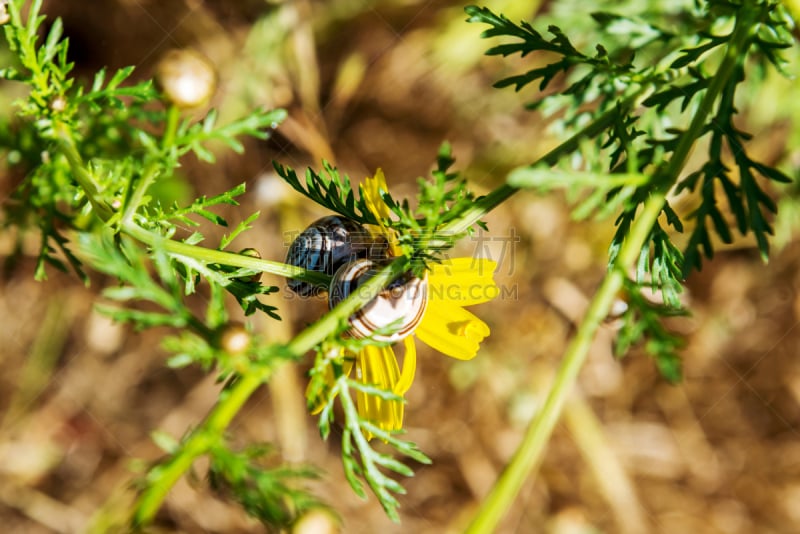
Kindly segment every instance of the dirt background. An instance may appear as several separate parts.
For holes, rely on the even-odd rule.
[[[542,117],[521,109],[533,94],[491,89],[491,84],[519,62],[484,57],[479,27],[467,24],[460,3],[422,0],[304,2],[110,0],[104,3],[45,0],[45,13],[63,18],[78,76],[87,80],[97,68],[136,65],[138,76],[147,77],[167,49],[197,48],[219,67],[220,87],[214,102],[226,120],[258,105],[287,107],[291,117],[269,142],[246,142],[246,154],[222,157],[214,167],[187,160],[183,172],[191,191],[211,195],[245,181],[249,191],[240,209],[224,213],[234,223],[260,209],[258,227],[238,242],[259,249],[264,258],[282,260],[287,246],[282,237],[324,213],[277,182],[270,163],[274,159],[299,169],[327,158],[358,181],[382,167],[396,196],[414,196],[414,180],[429,171],[440,143],[451,141],[457,161],[479,194],[499,185],[509,169],[529,163],[559,142]],[[772,260],[765,266],[749,238],[737,240],[689,280],[687,297],[693,316],[671,325],[686,335],[684,382],[670,386],[659,377],[651,361],[638,348],[621,361],[611,356],[612,322],[598,336],[576,392],[555,432],[540,470],[526,484],[498,532],[567,533],[599,532],[800,533],[800,244],[792,236],[794,202],[787,197]],[[474,309],[493,329],[476,360],[458,363],[420,346],[418,377],[408,396],[407,433],[433,460],[432,466],[417,466],[401,500],[402,525],[388,522],[374,498],[359,500],[345,484],[335,444],[321,442],[304,405],[304,366],[293,367],[256,394],[231,429],[236,442],[273,441],[286,459],[321,465],[326,475],[313,489],[342,515],[344,533],[460,532],[515,449],[531,416],[540,406],[553,373],[587,301],[601,279],[612,228],[610,221],[574,223],[562,197],[521,193],[488,216],[489,234],[459,246],[463,255],[483,251],[501,262],[497,275],[504,297]],[[202,419],[215,400],[220,385],[197,369],[168,370],[159,342],[165,331],[138,332],[110,322],[92,309],[106,280],[96,276],[88,289],[71,277],[51,271],[48,282],[34,282],[32,256],[5,273],[0,286],[0,520],[3,532],[81,532],[104,502],[110,516],[124,509],[136,467],[160,457],[148,434],[157,428],[178,437]],[[775,78],[744,97],[742,122],[754,135],[752,154],[796,174],[800,161],[791,82]],[[153,532],[264,532],[264,528],[206,489],[201,461],[194,476],[180,482],[168,498]],[[273,299],[285,321],[254,318],[255,327],[274,340],[286,340],[323,311],[321,302],[301,302],[282,291]],[[522,2],[493,2],[513,18],[537,18],[562,6]],[[0,254],[10,254],[13,238],[0,235]],[[17,89],[5,84],[0,90],[4,100]]]

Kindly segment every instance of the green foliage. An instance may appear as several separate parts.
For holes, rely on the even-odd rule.
[[[578,198],[584,191],[588,191],[584,198],[575,201],[576,205],[571,213],[574,219],[581,220],[589,217],[606,218],[619,210],[635,193],[638,187],[648,179],[645,175],[637,173],[620,173],[612,175],[590,171],[573,171],[553,169],[545,165],[539,165],[515,169],[508,177],[508,184],[520,188],[531,188],[544,192],[560,188],[565,188],[571,198]]]
[[[678,352],[685,344],[683,338],[667,330],[662,324],[663,318],[689,315],[681,307],[667,306],[656,301],[659,297],[653,293],[648,296],[648,289],[643,293],[640,283],[626,278],[624,287],[623,300],[626,305],[625,311],[619,316],[620,328],[614,343],[614,352],[619,357],[624,356],[633,345],[645,340],[644,348],[647,353],[654,358],[656,364],[663,377],[674,384],[681,380],[681,362]]]
[[[203,224],[230,225],[216,210],[221,206],[237,206],[245,185],[183,204],[163,202],[150,192],[161,182],[173,180],[182,158],[190,153],[209,164],[215,162],[213,144],[241,153],[244,149],[240,136],[263,139],[287,116],[283,110],[256,110],[239,120],[219,126],[214,109],[198,121],[180,115],[178,108],[157,105],[161,97],[151,80],[127,86],[133,68],[97,72],[90,86],[79,86],[68,76],[72,66],[66,63],[67,41],[62,39],[61,23],[57,20],[42,46],[37,42],[41,2],[30,5],[27,25],[20,19],[21,1],[12,5],[12,23],[5,28],[7,38],[20,63],[20,68],[2,70],[4,78],[28,85],[29,96],[16,104],[20,122],[2,131],[0,148],[19,156],[12,158],[25,176],[8,207],[6,222],[23,228],[33,223],[42,235],[37,278],[45,278],[45,264],[65,269],[68,264],[88,282],[87,269],[108,275],[114,282],[102,294],[115,305],[102,305],[100,309],[118,321],[130,323],[137,329],[166,326],[176,332],[165,337],[161,347],[173,355],[165,363],[174,369],[194,364],[215,372],[226,383],[215,411],[206,422],[179,442],[158,431],[153,436],[170,457],[152,467],[141,485],[142,496],[134,515],[134,524],[145,524],[189,459],[203,453],[211,457],[210,480],[213,486],[243,505],[247,511],[273,527],[286,528],[303,512],[320,504],[290,484],[291,480],[316,476],[310,469],[265,468],[260,464],[261,448],[235,452],[221,439],[224,427],[250,392],[266,379],[279,361],[301,357],[304,351],[289,345],[268,345],[250,331],[230,323],[224,295],[232,294],[246,316],[260,311],[277,320],[276,308],[261,300],[278,290],[261,284],[256,276],[265,269],[285,276],[295,274],[284,265],[225,250],[250,229],[258,214],[244,218],[212,248],[203,248]],[[403,488],[379,469],[409,476],[410,469],[386,454],[373,451],[364,435],[369,432],[412,459],[428,461],[415,447],[361,419],[350,395],[352,390],[389,399],[393,394],[342,377],[330,401],[339,396],[346,413],[345,470],[354,488],[363,495],[359,476],[372,488],[389,514],[396,518],[397,502],[392,495]],[[337,171],[326,164],[324,177],[309,171],[302,186],[292,170],[275,167],[294,188],[349,217],[372,224],[379,223]],[[456,175],[445,173],[452,160],[444,151],[432,185],[421,193],[427,205],[422,213],[436,225],[449,216],[438,216],[432,206],[466,197],[448,190]],[[420,230],[424,227],[411,217],[408,204],[393,203],[398,213]],[[228,346],[226,337],[231,330],[247,337],[243,345]],[[358,341],[344,341],[338,328],[328,337],[353,350]],[[205,311],[198,313],[197,301],[205,301]],[[204,287],[202,299],[190,299]],[[329,410],[322,420],[331,423]]]
[[[666,377],[675,380],[678,344],[656,326],[656,318],[679,312],[682,280],[714,254],[714,235],[724,243],[732,243],[734,230],[743,235],[753,232],[762,257],[767,257],[772,229],[769,217],[777,208],[769,193],[770,182],[790,182],[784,173],[749,156],[745,142],[751,137],[734,125],[736,93],[750,76],[757,76],[768,64],[783,71],[785,64],[779,50],[794,45],[791,20],[780,2],[765,0],[734,3],[712,0],[681,12],[593,13],[597,27],[591,34],[601,40],[594,55],[582,52],[559,27],[549,26],[547,39],[527,22],[516,24],[486,8],[468,7],[469,21],[490,25],[483,38],[508,37],[511,41],[488,49],[488,55],[543,54],[544,65],[498,81],[496,87],[514,86],[517,92],[538,80],[540,91],[557,85],[555,91],[542,95],[529,107],[563,115],[557,123],[567,134],[582,137],[573,154],[560,154],[561,167],[553,171],[549,165],[536,165],[511,172],[508,183],[515,187],[530,187],[542,192],[564,187],[576,204],[572,216],[581,219],[591,214],[616,217],[617,230],[609,250],[611,270],[644,203],[654,194],[699,192],[698,207],[688,215],[678,214],[665,199],[661,219],[654,224],[637,262],[635,288],[628,288],[631,296],[649,288],[661,294],[665,307],[639,307],[620,336],[618,347],[627,347],[644,335],[652,336],[648,346]],[[688,153],[697,142],[707,152],[699,170],[683,175]],[[675,237],[691,224],[689,239],[680,247]],[[679,20],[694,20],[692,25],[675,23]]]
[[[723,243],[731,243],[733,239],[726,216],[719,207],[717,183],[721,188],[728,206],[734,217],[736,230],[745,235],[750,231],[754,233],[761,256],[766,261],[769,250],[768,236],[773,234],[772,226],[767,217],[777,212],[777,206],[758,181],[759,176],[780,183],[791,183],[791,179],[781,171],[750,159],[743,144],[752,136],[737,129],[733,123],[734,108],[732,95],[723,94],[723,99],[716,121],[706,127],[710,133],[709,158],[701,169],[690,174],[680,181],[675,192],[685,190],[694,191],[699,187],[702,200],[700,205],[693,214],[696,222],[686,249],[684,275],[692,268],[701,269],[702,257],[712,258],[714,253],[711,234],[712,230]],[[733,158],[738,177],[723,160],[723,145],[727,145],[728,152]]]
[[[235,152],[240,154],[244,152],[244,147],[237,138],[243,136],[251,137],[264,140],[269,137],[268,131],[277,127],[287,116],[285,110],[256,110],[247,116],[243,118],[223,126],[217,126],[217,112],[212,109],[201,122],[193,123],[187,120],[183,121],[177,129],[175,143],[176,152],[179,156],[191,151],[201,160],[210,163],[215,163],[215,158],[213,154],[206,146],[209,142],[216,141],[222,143]]]
[[[63,38],[63,26],[60,19],[56,19],[42,44],[38,45],[40,29],[45,17],[39,14],[43,0],[33,0],[27,20],[23,21],[20,13],[25,2],[20,0],[12,0],[7,7],[11,22],[3,27],[10,50],[18,57],[21,68],[7,67],[0,70],[0,77],[26,83],[32,88],[28,100],[18,103],[20,114],[39,118],[43,114],[47,116],[53,115],[50,109],[52,99],[64,94],[72,87],[73,81],[67,76],[74,66],[67,59],[68,41]]]
[[[580,66],[588,67],[588,72],[561,93],[580,97],[593,85],[606,85],[615,79],[629,77],[633,67],[628,61],[618,61],[599,43],[594,56],[585,55],[577,49],[559,27],[551,24],[546,30],[553,36],[549,40],[545,38],[528,23],[514,24],[502,15],[495,15],[490,9],[470,6],[465,10],[469,16],[468,22],[480,22],[488,24],[492,27],[482,33],[482,37],[487,38],[502,36],[514,37],[519,40],[492,47],[485,54],[507,56],[518,53],[523,57],[533,52],[550,52],[559,58],[542,67],[537,67],[523,74],[504,78],[493,85],[498,88],[514,86],[516,91],[533,82],[540,81],[538,90],[544,90],[559,75]]]
[[[219,226],[227,227],[228,223],[225,219],[209,210],[212,207],[224,204],[235,206],[239,205],[235,198],[245,193],[245,184],[241,184],[232,189],[210,198],[203,196],[193,201],[191,205],[181,209],[176,203],[166,211],[159,205],[154,206],[152,214],[148,214],[148,218],[143,218],[145,222],[159,222],[165,220],[169,220],[176,224],[184,226],[199,226],[199,223],[189,217],[191,215],[197,215]],[[237,229],[237,234],[242,231]],[[221,248],[225,248],[225,242]],[[247,223],[252,222],[249,218]]]
[[[129,239],[124,237],[117,244],[111,235],[106,234],[99,237],[92,234],[78,235],[79,257],[99,271],[112,277],[118,281],[119,285],[105,289],[102,294],[108,299],[120,302],[135,301],[153,303],[164,311],[151,311],[122,308],[116,309],[107,307],[101,308],[117,321],[133,322],[138,329],[155,326],[169,326],[180,328],[199,323],[184,302],[183,288],[173,273],[173,268],[165,251],[161,250],[154,251],[152,257],[155,270],[158,274],[161,283],[151,278],[145,253]]]
[[[283,529],[290,527],[299,517],[310,510],[322,508],[322,504],[306,491],[297,487],[299,481],[312,480],[320,477],[318,471],[310,467],[290,467],[282,466],[268,467],[264,465],[266,459],[273,452],[270,446],[252,445],[237,453],[226,444],[213,446],[209,449],[210,463],[208,475],[211,485],[220,495],[237,500],[249,514],[257,518],[270,528]]]
[[[70,75],[73,65],[67,61],[68,46],[60,19],[53,22],[44,40],[40,38],[44,16],[40,14],[42,2],[14,0],[8,6],[11,19],[4,27],[5,37],[19,64],[0,70],[3,79],[26,85],[28,95],[15,102],[16,122],[3,124],[0,147],[22,180],[5,207],[4,225],[18,227],[21,241],[27,228],[36,228],[42,238],[35,276],[44,280],[48,264],[64,271],[68,265],[88,283],[90,270],[110,276],[113,284],[103,290],[103,298],[115,302],[99,308],[116,320],[131,323],[135,328],[168,327],[177,333],[165,339],[163,346],[174,355],[166,363],[175,368],[195,363],[235,383],[240,373],[260,374],[288,356],[283,348],[269,346],[253,335],[241,349],[226,347],[225,334],[231,327],[224,294],[233,294],[246,316],[260,311],[277,320],[276,308],[262,301],[278,288],[262,285],[252,276],[269,267],[271,263],[223,251],[240,235],[250,229],[258,213],[246,218],[223,237],[218,247],[206,249],[196,245],[204,239],[198,219],[227,228],[228,222],[213,210],[222,205],[239,206],[236,198],[244,193],[243,185],[213,196],[199,198],[184,206],[163,203],[149,191],[161,181],[173,180],[183,157],[191,152],[201,160],[214,163],[213,145],[243,152],[242,136],[263,139],[287,116],[284,110],[255,110],[239,120],[220,125],[214,109],[198,121],[181,117],[179,110],[164,103],[152,80],[128,84],[134,67],[97,72],[90,85],[81,86]],[[299,491],[276,499],[288,479],[310,474],[303,470],[260,471],[252,453],[234,453],[219,441],[210,453],[216,479],[230,488],[247,509],[263,519],[285,523],[293,514],[316,502]],[[151,470],[142,491],[160,486],[168,469],[160,464]],[[159,443],[175,458],[185,454],[185,443],[170,442],[157,433]],[[196,229],[182,240],[174,238],[187,227]],[[197,300],[206,303],[202,316],[197,314]],[[203,283],[203,299],[191,299]]]
[[[363,478],[377,497],[389,518],[396,522],[400,521],[397,511],[399,504],[392,493],[405,494],[405,489],[396,481],[383,473],[382,469],[408,477],[413,476],[413,470],[390,455],[378,452],[371,447],[364,433],[369,433],[387,444],[400,454],[423,464],[430,464],[431,460],[419,450],[414,443],[401,440],[394,435],[361,418],[348,389],[360,390],[367,395],[375,395],[387,400],[402,400],[386,392],[350,379],[339,378],[334,389],[338,390],[345,416],[342,438],[342,456],[346,477],[350,485],[359,496],[365,497],[364,489],[359,479]],[[321,422],[332,417],[330,406],[325,406],[320,418],[320,427],[324,437],[325,424]]]
[[[440,148],[437,158],[436,167],[432,171],[430,179],[418,178],[417,183],[419,190],[416,209],[412,209],[408,201],[398,202],[386,191],[382,197],[398,220],[383,221],[388,226],[395,229],[399,237],[398,242],[408,257],[419,260],[415,266],[419,276],[427,261],[436,261],[462,237],[464,233],[454,233],[443,230],[448,223],[461,219],[474,204],[475,196],[469,189],[465,178],[458,172],[451,172],[450,169],[454,162],[450,145],[445,143]],[[485,224],[479,221],[475,223],[486,230]]]
[[[208,199],[202,198],[186,208],[153,206],[146,191],[156,180],[172,178],[181,156],[193,151],[201,160],[213,162],[214,157],[207,145],[215,141],[240,153],[244,147],[236,137],[247,136],[263,139],[287,116],[284,110],[258,110],[230,124],[218,125],[214,109],[200,123],[187,119],[178,120],[177,110],[154,107],[152,103],[160,98],[151,79],[134,85],[125,85],[134,67],[125,67],[109,75],[105,69],[98,72],[89,87],[78,86],[69,75],[73,66],[66,61],[69,40],[61,39],[63,30],[60,20],[55,20],[42,44],[38,37],[44,17],[39,14],[41,1],[30,4],[27,22],[20,18],[24,2],[16,1],[9,4],[10,23],[4,26],[7,42],[19,61],[19,67],[3,69],[0,74],[7,79],[26,84],[30,89],[27,98],[16,102],[19,117],[30,117],[31,121],[12,126],[26,134],[1,136],[2,148],[21,157],[9,158],[18,163],[26,177],[13,194],[14,202],[9,204],[7,222],[25,227],[30,224],[36,225],[43,238],[36,278],[45,278],[45,264],[65,268],[55,252],[66,255],[77,271],[81,269],[68,252],[64,231],[86,229],[93,224],[128,222],[136,218],[152,229],[155,222],[163,233],[173,235],[177,224],[187,223],[189,214],[199,214],[218,224],[225,222],[205,209],[217,203],[232,203],[232,197],[244,191],[240,189]],[[38,217],[30,218],[31,206],[37,207]]]
[[[349,177],[340,175],[337,169],[327,162],[323,162],[324,174],[319,174],[309,167],[306,172],[303,184],[294,170],[273,160],[273,165],[278,175],[297,191],[311,200],[332,211],[355,221],[366,224],[376,224],[377,221],[374,216],[367,208],[363,198],[356,199]]]
[[[388,432],[360,415],[352,397],[352,391],[380,398],[386,401],[404,402],[400,396],[370,384],[365,384],[349,377],[349,371],[353,364],[351,355],[368,344],[387,345],[370,340],[342,339],[342,342],[323,346],[317,355],[307,396],[310,409],[319,412],[319,430],[323,439],[328,439],[334,419],[334,407],[338,399],[344,415],[341,443],[343,464],[346,478],[357,495],[366,499],[364,481],[379,500],[388,517],[399,522],[398,510],[399,504],[394,494],[404,494],[405,490],[398,482],[385,474],[382,470],[409,477],[413,475],[413,470],[390,455],[375,450],[369,441],[374,436],[399,454],[425,465],[432,462],[413,443],[399,439],[395,433]]]
[[[475,196],[468,188],[465,178],[460,173],[449,171],[454,162],[450,145],[446,143],[439,150],[436,165],[429,179],[418,178],[419,191],[416,208],[412,208],[408,199],[396,200],[388,190],[379,192],[394,217],[378,221],[365,202],[363,189],[359,186],[359,195],[357,199],[349,177],[340,175],[337,169],[323,161],[324,174],[319,174],[309,167],[306,172],[305,183],[301,182],[294,170],[273,161],[276,172],[297,191],[318,204],[334,212],[363,224],[382,225],[395,231],[399,245],[405,255],[415,261],[415,269],[421,274],[427,261],[436,261],[465,234],[448,232],[443,230],[447,223],[461,219],[474,204]]]

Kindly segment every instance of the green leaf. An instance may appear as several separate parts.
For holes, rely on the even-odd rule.
[[[173,454],[179,449],[180,445],[178,441],[166,432],[158,430],[151,432],[150,436],[153,441],[160,449],[169,454]]]
[[[719,38],[713,38],[706,43],[697,47],[680,50],[683,54],[669,66],[674,69],[679,69],[697,61],[704,53],[724,43],[724,40]]]
[[[311,200],[326,208],[352,220],[366,224],[375,224],[379,223],[367,208],[363,200],[363,193],[357,202],[354,197],[351,183],[349,177],[340,175],[337,169],[332,166],[327,162],[323,161],[324,174],[317,174],[311,167],[306,170],[304,184],[298,177],[296,173],[292,168],[283,166],[276,161],[272,162],[277,174],[294,189]]]
[[[45,45],[40,52],[41,59],[41,63],[46,63],[52,61],[56,54],[58,49],[59,42],[63,34],[63,25],[60,18],[55,18],[46,39]]]
[[[185,367],[191,365],[196,359],[190,354],[184,353],[180,353],[182,354],[177,354],[167,359],[166,365],[170,368],[176,369]]]
[[[252,224],[259,216],[261,212],[255,212],[246,219],[238,224],[236,228],[229,234],[223,236],[220,242],[219,250],[223,250],[227,248],[230,243],[240,234],[245,231],[252,228]]]
[[[266,458],[273,451],[273,447],[258,445],[249,447],[241,451],[235,451],[222,443],[209,448],[211,463],[209,470],[209,482],[218,495],[225,495],[240,503],[247,512],[272,529],[285,530],[311,509],[325,508],[318,500],[305,490],[299,487],[301,483],[318,478],[320,474],[314,469],[306,466],[296,467],[283,466],[271,467],[265,465]]]
[[[190,151],[194,152],[197,157],[203,161],[211,163],[215,162],[215,157],[205,144],[214,141],[222,142],[237,153],[244,152],[244,147],[236,138],[242,136],[248,136],[263,140],[268,138],[271,130],[275,129],[287,116],[286,111],[281,109],[269,110],[260,109],[253,112],[249,115],[226,125],[220,126],[216,124],[217,112],[212,109],[202,122],[180,128],[174,142],[178,154],[182,155]]]
[[[157,220],[174,220],[186,224],[195,225],[197,224],[188,217],[191,215],[197,215],[206,219],[220,226],[226,227],[227,223],[224,218],[206,209],[223,204],[238,206],[239,204],[235,197],[241,196],[245,192],[246,184],[242,183],[230,190],[215,196],[209,198],[203,196],[196,200],[189,206],[185,208],[177,208],[170,211],[161,213],[154,218]]]

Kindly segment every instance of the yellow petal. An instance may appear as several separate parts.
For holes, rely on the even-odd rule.
[[[500,291],[492,278],[497,266],[495,261],[482,258],[455,258],[435,265],[430,270],[428,282],[429,300],[434,301],[447,301],[463,306],[467,306],[486,302],[496,297]]]
[[[366,178],[361,190],[362,197],[369,211],[380,221],[391,217],[391,212],[381,196],[381,192],[388,192],[388,187],[382,170],[378,169],[373,178]]]
[[[416,350],[413,336],[409,336],[403,339],[405,351],[402,371],[400,377],[393,390],[398,395],[404,395],[408,390],[413,382],[416,368]]]
[[[390,256],[395,257],[403,254],[402,248],[399,246],[396,231],[387,227],[381,222],[379,226],[371,225],[365,225],[368,232],[369,232],[370,236],[377,239],[383,237],[389,245],[389,250]]]
[[[457,305],[444,301],[431,301],[419,326],[415,331],[415,335],[423,342],[441,353],[458,359],[469,360],[475,356],[479,348],[480,342],[490,333],[490,329],[484,322],[468,311]]]
[[[369,384],[384,390],[393,391],[400,378],[400,373],[395,355],[391,347],[383,347],[367,346],[359,352],[357,360],[359,373],[359,378],[362,383]],[[357,395],[357,405],[359,413],[364,419],[368,420],[383,430],[392,431],[402,428],[404,404],[399,401],[387,401],[375,395],[369,395],[359,391]],[[368,440],[373,436],[367,435]]]
[[[383,221],[392,217],[391,211],[382,198],[382,192],[388,192],[388,187],[382,170],[378,169],[372,178],[366,178],[364,183],[361,188],[361,196],[365,203],[367,208],[376,218],[378,222],[378,229],[367,225],[368,231],[374,235],[383,236],[387,241],[392,255],[397,256],[402,254],[402,249],[398,246],[396,233],[385,225]]]

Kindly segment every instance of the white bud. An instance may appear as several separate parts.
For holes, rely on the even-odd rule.
[[[231,323],[225,327],[221,335],[220,342],[221,348],[227,352],[233,355],[243,354],[249,346],[251,341],[251,337],[249,333],[241,323]]]
[[[51,100],[50,105],[51,110],[55,112],[62,112],[67,108],[67,102],[63,95],[58,95]]]
[[[166,98],[175,105],[181,108],[192,108],[204,105],[210,100],[216,88],[216,75],[210,63],[202,56],[196,52],[189,50],[172,50],[161,59],[156,69],[156,79]]]
[[[296,523],[291,530],[292,534],[336,534],[340,532],[339,526],[335,517],[328,511],[321,509],[315,509],[304,514]]]
[[[5,24],[10,21],[10,15],[7,8],[8,4],[8,0],[0,0],[0,25]]]

